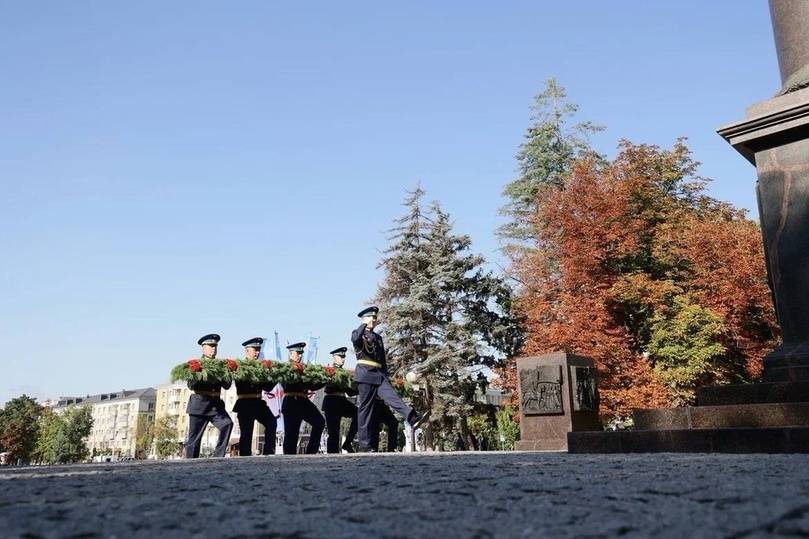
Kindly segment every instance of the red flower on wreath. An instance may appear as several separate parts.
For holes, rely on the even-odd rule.
[[[396,376],[394,380],[394,383],[396,386],[401,388],[405,386],[405,381],[402,377],[398,376]]]
[[[330,365],[326,365],[324,368],[325,373],[330,377],[334,376],[336,371],[334,367]]]
[[[304,372],[305,368],[303,364],[299,362],[294,362],[292,366],[296,371],[301,373]]]
[[[231,359],[226,359],[225,362],[227,366],[227,368],[231,371],[236,371],[238,368],[238,364],[235,360]]]
[[[202,370],[202,366],[200,361],[196,359],[192,359],[188,361],[188,363],[189,367],[192,372],[199,372]]]
[[[266,369],[271,369],[272,365],[272,361],[268,360],[262,360],[261,363]]]

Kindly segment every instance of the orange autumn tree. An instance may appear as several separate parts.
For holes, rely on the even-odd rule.
[[[622,142],[614,162],[586,157],[575,162],[563,186],[545,186],[537,193],[533,246],[514,260],[513,270],[521,282],[516,308],[525,318],[527,338],[523,354],[528,355],[563,349],[595,358],[599,372],[603,415],[625,417],[632,408],[692,403],[696,386],[746,380],[759,376],[763,355],[775,345],[776,325],[767,285],[759,227],[742,212],[705,194],[706,180],[696,175],[697,164],[681,139],[671,150]],[[506,383],[514,386],[513,368],[506,376]]]

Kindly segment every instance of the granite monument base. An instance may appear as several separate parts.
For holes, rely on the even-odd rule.
[[[516,450],[565,451],[568,447],[568,432],[602,429],[598,413],[598,397],[595,365],[592,359],[560,352],[535,357],[518,358],[517,363],[520,404],[520,422],[521,440],[517,442]]]
[[[567,436],[570,453],[692,452],[702,453],[809,453],[809,382],[765,382],[761,383],[704,387],[697,391],[697,406],[682,408],[635,410],[633,414],[634,430],[609,432],[571,433]]]

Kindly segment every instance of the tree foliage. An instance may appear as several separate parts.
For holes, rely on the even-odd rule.
[[[610,163],[589,156],[575,163],[563,187],[547,187],[539,190],[533,229],[535,249],[515,262],[514,270],[523,284],[517,302],[528,327],[527,353],[538,353],[562,349],[591,356],[598,362],[603,413],[625,415],[630,408],[689,403],[698,385],[750,379],[760,374],[762,357],[773,346],[777,328],[767,286],[759,227],[739,210],[705,195],[706,180],[696,175],[697,165],[682,139],[669,150],[622,141],[617,157]],[[514,387],[513,368],[505,381]]]
[[[519,437],[520,433],[519,429],[519,425],[514,418],[516,411],[512,406],[507,406],[497,411],[496,416],[496,420],[499,448],[513,450]]]
[[[72,406],[62,413],[64,423],[57,436],[54,443],[58,463],[70,463],[81,462],[87,459],[89,455],[85,440],[91,433],[93,424],[92,411],[90,406]]]
[[[60,464],[81,462],[87,460],[89,453],[85,440],[90,434],[93,426],[92,411],[90,406],[72,406],[60,413],[56,413],[49,409],[44,410],[39,420],[38,435],[35,446],[34,457],[37,462],[45,464]]]
[[[38,420],[44,409],[35,399],[25,395],[9,400],[0,413],[0,451],[9,452],[12,462],[19,459],[25,462],[30,461],[35,447],[38,430]]]
[[[177,454],[180,448],[179,437],[179,433],[176,421],[176,417],[161,417],[155,422],[153,435],[156,455],[158,459],[164,459]]]
[[[476,389],[485,387],[486,377],[481,369],[499,364],[505,354],[511,353],[521,345],[522,334],[518,323],[507,310],[511,300],[511,291],[502,279],[483,269],[484,258],[471,253],[471,238],[453,233],[450,216],[435,202],[425,211],[422,205],[423,190],[418,188],[409,194],[405,202],[406,214],[396,221],[391,233],[391,243],[380,265],[385,269],[385,279],[378,289],[377,298],[381,306],[390,363],[400,376],[412,370],[422,375],[425,390],[418,405],[431,411],[427,432],[428,444],[460,431],[469,441],[467,419],[474,409]]]
[[[523,248],[532,246],[533,232],[532,223],[537,210],[537,195],[541,189],[549,186],[562,189],[570,173],[572,162],[586,155],[594,155],[587,139],[590,135],[604,129],[590,122],[580,122],[569,125],[578,112],[578,105],[567,101],[566,91],[553,79],[548,79],[542,92],[536,95],[532,107],[531,124],[527,130],[517,155],[519,176],[505,186],[503,193],[508,201],[499,212],[510,220],[498,229],[497,233],[505,243],[506,251],[516,255]]]
[[[150,417],[148,413],[142,412],[138,414],[136,430],[135,459],[146,459],[151,451],[154,442],[155,434],[155,422],[153,417]]]

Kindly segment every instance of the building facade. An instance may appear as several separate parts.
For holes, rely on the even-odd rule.
[[[73,406],[90,406],[93,420],[92,432],[86,440],[87,447],[94,459],[110,458],[115,460],[126,457],[135,458],[137,438],[141,429],[149,428],[154,424],[155,416],[156,393],[154,388],[143,388],[134,390],[125,390],[82,397],[60,397],[52,407],[55,412],[59,413]]]

